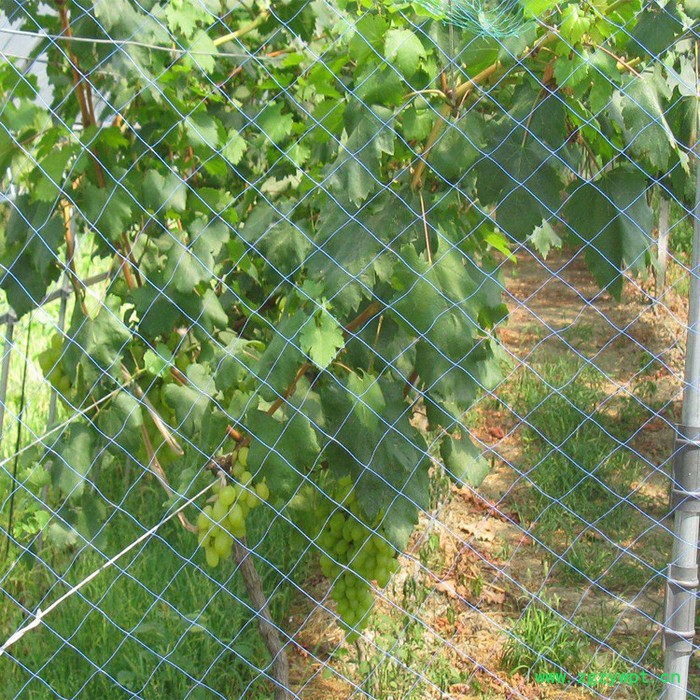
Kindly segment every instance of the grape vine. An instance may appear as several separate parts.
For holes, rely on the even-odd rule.
[[[498,338],[506,318],[502,262],[524,246],[545,253],[565,241],[583,250],[597,284],[619,299],[625,276],[644,272],[651,260],[652,213],[647,193],[659,186],[689,208],[693,193],[689,154],[697,132],[697,99],[687,80],[697,72],[692,36],[699,15],[696,0],[643,7],[640,0],[597,0],[593,3],[522,0],[524,23],[518,34],[498,40],[463,28],[448,29],[420,3],[286,0],[280,3],[184,2],[52,2],[0,0],[0,9],[23,30],[42,33],[36,52],[46,52],[51,98],[38,101],[39,81],[13,59],[0,64],[0,93],[12,95],[0,112],[0,177],[17,195],[0,203],[0,287],[18,317],[33,310],[64,274],[71,280],[76,296],[69,326],[38,359],[48,383],[81,418],[68,421],[53,441],[22,457],[43,464],[52,454],[53,511],[61,513],[50,533],[73,529],[92,539],[134,484],[106,504],[101,482],[105,460],[140,464],[139,474],[156,473],[171,497],[191,494],[211,477],[210,464],[232,460],[226,483],[196,517],[199,543],[210,566],[222,565],[255,518],[272,512],[317,545],[338,615],[353,635],[367,623],[375,591],[387,585],[422,511],[430,507],[429,469],[437,460],[455,482],[478,486],[489,470],[463,419],[482,393],[497,386],[508,364]],[[340,485],[322,533],[308,526],[303,497],[330,484]],[[96,273],[109,278],[91,303],[81,282]],[[417,405],[426,416],[420,430],[412,419]],[[453,44],[459,50],[453,69],[445,68]]]

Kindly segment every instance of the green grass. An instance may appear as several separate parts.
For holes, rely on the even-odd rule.
[[[32,630],[11,648],[12,657],[0,657],[0,675],[10,697],[47,698],[47,684],[62,697],[111,699],[133,697],[132,692],[143,698],[185,697],[192,686],[203,682],[211,689],[201,688],[187,697],[210,698],[214,691],[226,697],[270,698],[270,686],[259,671],[269,660],[245,591],[232,560],[212,571],[206,568],[194,537],[173,521],[164,525],[158,533],[62,603],[46,617],[46,624]],[[107,558],[141,535],[150,523],[139,524],[115,510],[103,536],[97,540],[101,551],[79,544],[56,553],[53,543],[19,557],[5,585],[5,610],[0,627],[0,637],[7,638],[27,619],[19,606],[32,609],[40,602],[43,608],[103,564]],[[256,561],[267,592],[276,591],[272,599],[272,618],[282,621],[294,595],[292,580],[304,577],[304,566],[291,573],[300,556],[300,542],[290,541],[288,529],[269,520],[257,523],[250,536],[253,543],[262,537]],[[145,514],[162,512],[163,496],[153,483],[142,485],[123,503],[130,513]],[[265,562],[272,562],[289,576],[289,582]],[[59,571],[64,583],[56,583]],[[115,477],[124,473],[115,469]]]
[[[430,603],[432,588],[409,576],[405,580],[401,590],[393,590],[391,596],[399,608],[377,612],[372,622],[372,645],[364,643],[358,646],[356,654],[349,654],[342,672],[348,677],[356,676],[368,697],[380,699],[398,698],[417,700],[435,695],[436,689],[448,695],[453,685],[470,682],[472,672],[468,665],[457,664],[453,655],[448,652],[442,640],[438,640],[422,619]],[[427,539],[421,558],[433,556],[438,550]],[[457,614],[452,610],[452,624]]]
[[[190,697],[196,699],[222,697],[271,698],[271,686],[260,671],[270,661],[233,560],[213,570],[207,569],[195,538],[174,520],[161,527],[156,537],[151,537],[66,600],[0,658],[1,696],[35,700],[59,697],[95,699]],[[17,468],[12,533],[28,550],[12,546],[5,557],[6,538],[2,538],[0,558],[3,597],[0,636],[3,642],[27,621],[38,605],[45,608],[154,525],[165,512],[165,495],[160,486],[137,465],[125,460],[107,459],[90,475],[102,496],[82,501],[76,526],[85,530],[92,507],[108,522],[90,546],[68,528],[60,529],[54,522],[39,541],[36,537],[47,514],[41,500],[60,507],[41,448],[22,449]],[[55,332],[58,303],[20,319],[15,328],[4,435],[0,449],[0,458],[7,460],[0,474],[0,489],[4,505],[0,514],[2,529],[9,528],[9,499],[15,462],[13,457],[21,422],[20,446],[26,448],[47,430],[51,391],[35,360]],[[256,563],[268,595],[273,592],[271,610],[275,621],[282,621],[297,594],[293,582],[303,580],[308,568],[300,540],[270,511],[267,518],[256,518],[249,532],[249,542],[258,543]],[[31,355],[26,368],[25,406],[20,401],[28,338]],[[56,421],[66,420],[70,412],[58,401]],[[192,690],[199,682],[209,686]]]
[[[6,532],[11,525],[13,536],[26,540],[41,530],[44,515],[41,501],[43,486],[47,480],[47,472],[38,460],[38,451],[31,445],[37,445],[49,427],[52,390],[44,379],[36,358],[49,345],[51,336],[56,332],[59,312],[59,302],[55,302],[21,318],[14,326],[12,344],[8,350],[5,343],[6,326],[0,327],[2,354],[9,352],[10,360],[8,382],[0,454],[3,466],[0,470],[0,492],[3,496],[0,514],[0,527]],[[54,423],[64,421],[68,414],[61,401],[55,400]],[[10,500],[12,500],[12,516],[10,524]],[[0,310],[6,308],[0,299]],[[68,313],[73,304],[69,300]],[[9,497],[14,490],[14,498]]]
[[[21,417],[22,431],[19,444],[25,444],[36,436],[43,434],[47,427],[51,391],[43,376],[36,359],[39,353],[48,347],[57,319],[57,303],[45,309],[26,315],[15,324],[13,335],[13,342],[10,352],[10,369],[7,392],[3,436],[0,446],[0,458],[5,459],[14,454]],[[5,326],[0,326],[2,353],[5,354],[4,340]],[[30,344],[30,359],[25,363],[25,354],[28,339]],[[22,387],[26,372],[24,404],[21,403]]]
[[[563,670],[575,676],[585,659],[583,654],[584,641],[581,635],[572,627],[571,623],[556,612],[557,603],[555,599],[548,605],[532,602],[525,609],[510,631],[511,635],[504,646],[500,665],[511,674],[518,673],[530,678],[536,673]]]
[[[584,531],[591,530],[591,535],[618,540],[621,534],[632,534],[641,523],[636,517],[632,483],[639,478],[643,466],[633,450],[621,444],[645,420],[640,403],[625,400],[619,411],[625,420],[609,415],[615,404],[607,399],[604,389],[605,377],[600,371],[573,359],[564,358],[539,365],[536,372],[523,367],[518,381],[511,389],[514,410],[527,421],[523,434],[528,487],[528,498],[515,501],[522,518],[533,525],[539,536],[564,536],[565,549],[571,547]]]
[[[547,549],[542,549],[548,590],[589,590],[603,602],[611,594],[635,596],[640,590],[655,591],[662,598],[661,575],[670,554],[670,538],[653,525],[665,515],[666,504],[635,493],[634,484],[649,476],[649,470],[632,448],[624,444],[661,406],[646,377],[654,371],[653,363],[640,359],[640,375],[633,385],[634,397],[609,397],[606,393],[606,375],[573,356],[547,356],[546,348],[529,368],[521,368],[519,378],[505,390],[504,399],[528,422],[522,434],[523,460],[517,467],[526,475],[513,502],[523,522]],[[549,645],[548,659],[571,671],[575,655],[587,651],[589,661],[599,650],[593,641],[577,646],[562,628],[575,624],[596,639],[608,638],[608,643],[621,654],[652,669],[656,663],[644,646],[649,639],[617,633],[624,631],[612,606],[597,620],[588,607],[577,611],[571,623],[553,618],[553,614],[531,604],[513,626],[514,638],[507,643],[502,661],[508,670],[546,670],[536,653],[525,653],[528,646],[540,652]],[[570,602],[570,613],[578,607]]]

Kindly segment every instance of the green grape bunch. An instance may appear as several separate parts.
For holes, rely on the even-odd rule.
[[[207,563],[213,569],[223,560],[229,557],[233,551],[234,538],[241,539],[246,536],[246,518],[249,512],[269,499],[270,492],[265,479],[253,484],[253,476],[247,469],[248,447],[242,447],[238,452],[236,461],[232,469],[233,482],[223,485],[218,481],[213,488],[215,496],[213,503],[206,505],[198,517],[197,524],[199,545],[204,549]]]
[[[341,620],[341,627],[347,631],[349,642],[357,638],[359,632],[368,622],[374,603],[371,583],[375,583],[378,588],[384,588],[399,566],[396,553],[393,547],[377,530],[367,527],[360,519],[360,508],[348,483],[340,483],[344,491],[343,506],[337,509],[328,520],[319,537],[318,543],[324,552],[319,561],[323,574],[332,581],[331,597],[336,603],[336,610]]]

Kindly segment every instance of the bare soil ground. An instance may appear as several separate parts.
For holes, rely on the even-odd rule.
[[[600,577],[590,581],[557,575],[558,531],[541,536],[536,524],[521,522],[522,503],[533,496],[527,474],[528,420],[512,409],[520,371],[567,359],[600,369],[602,398],[597,409],[611,421],[625,421],[623,398],[640,397],[639,386],[646,382],[650,408],[643,399],[626,445],[643,465],[626,497],[648,515],[639,519],[641,530],[621,543],[626,553],[660,569],[671,552],[664,514],[668,507],[668,460],[673,444],[673,422],[678,420],[687,310],[684,298],[671,286],[658,303],[652,299],[653,281],[626,283],[621,303],[599,290],[580,255],[563,251],[543,262],[524,251],[505,271],[510,319],[498,333],[512,360],[511,374],[494,396],[479,403],[470,437],[486,451],[493,468],[479,490],[443,485],[436,512],[421,520],[395,581],[388,588],[360,651],[346,644],[324,607],[299,609],[299,619],[309,616],[290,655],[293,680],[302,698],[473,698],[496,697],[539,698],[636,697],[640,689],[622,686],[589,689],[573,683],[543,684],[502,668],[500,660],[511,629],[529,599],[543,597],[581,634],[586,669],[604,669],[621,649],[630,663],[615,668],[632,671],[631,661],[650,667],[649,649],[660,647],[657,622],[662,614],[663,586],[658,576],[641,583]],[[582,539],[602,538],[595,527],[583,529]]]

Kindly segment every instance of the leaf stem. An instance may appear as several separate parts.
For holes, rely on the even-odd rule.
[[[431,249],[430,246],[430,241],[429,232],[426,214],[424,199],[423,195],[422,190],[419,190],[419,195],[421,206],[421,210],[424,229],[425,241],[427,256],[429,264],[432,268],[433,263]]]
[[[278,398],[270,407],[267,412],[271,417],[291,395],[292,396],[296,389],[296,387],[301,378],[313,365],[310,363],[304,363],[297,372],[293,381],[285,391],[283,396]]]
[[[500,62],[496,62],[472,78],[456,87],[451,93],[452,100],[441,107],[438,118],[435,123],[421,155],[421,159],[416,168],[412,177],[411,186],[414,191],[422,189],[422,180],[424,171],[427,165],[427,157],[450,119],[454,105],[466,99],[474,87],[494,73],[501,66]]]
[[[590,47],[601,51],[616,61],[618,65],[622,67],[636,77],[640,77],[641,74],[633,67],[639,63],[641,59],[637,58],[628,61],[617,55],[608,49],[601,45],[593,44],[586,44]]]
[[[433,128],[428,138],[412,177],[411,186],[414,191],[421,189],[423,185],[423,174],[427,164],[427,157],[443,130],[452,112],[452,104],[448,102],[441,107],[439,113],[439,117],[434,124]]]

